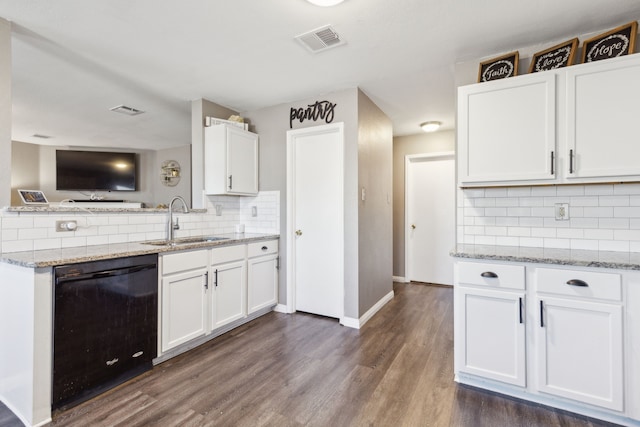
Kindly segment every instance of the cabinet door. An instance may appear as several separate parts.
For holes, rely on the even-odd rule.
[[[166,351],[199,336],[204,335],[206,326],[205,316],[206,300],[205,296],[207,283],[207,268],[162,277],[162,351]]]
[[[538,331],[538,387],[540,391],[615,410],[623,410],[623,363],[622,310],[621,305],[592,302],[578,301],[569,299],[546,297],[538,301],[540,309]]]
[[[258,191],[258,135],[229,125],[220,124],[205,128],[205,193],[212,195],[234,194],[239,195],[255,195]]]
[[[458,94],[458,155],[459,185],[464,186],[482,183],[486,184],[511,182],[548,181],[555,179],[556,115],[556,74],[549,72],[472,85],[460,88]]]
[[[243,260],[234,262],[216,265],[212,266],[212,271],[213,277],[211,297],[211,330],[218,328],[235,320],[240,319],[246,316],[246,304],[245,300],[246,278],[246,262]]]
[[[228,189],[228,194],[257,194],[258,190],[258,135],[233,127],[227,127],[227,170],[229,182]]]
[[[248,264],[248,313],[250,314],[260,309],[277,304],[278,268],[278,255],[265,256],[249,259]]]
[[[456,333],[456,364],[459,371],[524,387],[526,383],[526,377],[524,292],[509,292],[458,287],[458,294],[456,312],[460,316]]]
[[[637,121],[640,116],[640,105],[637,101],[640,97],[640,59],[635,55],[567,68],[567,157],[565,173],[568,179],[627,176],[624,180],[637,180],[640,173],[640,146],[636,143],[638,130]]]

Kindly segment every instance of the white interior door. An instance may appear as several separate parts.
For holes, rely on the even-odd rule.
[[[288,304],[293,304],[289,311],[302,311],[332,317],[341,318],[343,314],[344,211],[343,204],[344,170],[344,149],[343,124],[339,123],[289,131],[287,135],[288,145],[288,231]]]
[[[405,238],[406,246],[406,275],[409,280],[449,285],[453,285],[453,263],[449,253],[455,243],[455,170],[453,153],[440,153],[427,155],[412,155],[406,157],[405,168],[406,216],[405,220],[406,230]]]

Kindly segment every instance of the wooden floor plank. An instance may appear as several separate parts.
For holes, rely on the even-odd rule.
[[[611,425],[569,413],[457,384],[453,381],[453,292],[451,288],[425,285],[395,283],[395,297],[359,330],[343,327],[336,320],[302,313],[292,314],[270,313],[188,352],[156,366],[153,370],[81,405],[55,414],[52,426],[85,426],[102,425],[125,426],[333,426],[456,426],[510,426],[585,426],[602,427]]]

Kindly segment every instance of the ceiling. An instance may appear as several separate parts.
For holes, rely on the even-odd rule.
[[[359,87],[392,119],[395,136],[419,133],[419,123],[429,120],[440,120],[448,130],[454,127],[454,64],[533,45],[612,28],[640,17],[640,3],[636,0],[393,0],[346,0],[343,4],[328,8],[316,7],[303,0],[194,0],[172,1],[142,0],[0,0],[0,17],[12,22],[13,112],[12,138],[18,141],[66,146],[133,147],[140,149],[162,149],[188,144],[191,140],[190,101],[204,98],[242,113],[322,95],[336,90]],[[293,37],[330,23],[346,44],[320,53],[310,53]],[[123,104],[146,112],[133,117],[112,112],[108,109]],[[36,138],[33,134],[46,135],[51,139]]]

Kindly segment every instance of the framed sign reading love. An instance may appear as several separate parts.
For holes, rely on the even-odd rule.
[[[534,54],[531,63],[529,70],[529,73],[537,72],[555,69],[572,65],[573,64],[578,44],[578,38],[574,38],[563,43],[559,44],[540,52]]]

